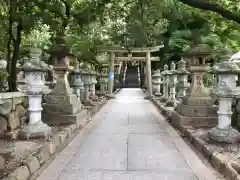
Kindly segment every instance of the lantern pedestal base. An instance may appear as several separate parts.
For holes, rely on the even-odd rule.
[[[180,114],[184,116],[191,117],[216,117],[217,119],[217,108],[212,105],[188,105],[181,103],[176,106],[176,111]]]
[[[52,128],[50,127],[46,124],[41,121],[38,121],[38,122],[31,124],[30,124],[26,126],[21,130],[19,134],[20,138],[29,139],[35,138],[39,138],[43,137],[45,138],[50,136],[52,132]]]
[[[211,129],[208,134],[209,134],[209,138],[217,142],[224,143],[229,143],[229,144],[238,142],[240,139],[240,133],[235,129],[230,126],[228,128],[222,129],[221,129],[217,127]]]
[[[216,127],[218,123],[218,119],[216,115],[216,117],[206,116],[208,117],[190,116],[184,116],[175,111],[172,112],[171,120],[171,124],[174,126],[179,128],[180,127],[184,125],[189,125],[195,128],[200,128],[204,127],[211,128]]]
[[[150,95],[146,96],[145,95],[144,99],[149,100],[153,99],[154,96],[148,96]]]
[[[107,99],[115,99],[116,98],[114,94],[107,94],[105,95]]]
[[[162,96],[161,92],[156,92],[154,95],[158,97]]]
[[[83,101],[84,106],[94,106],[95,105],[92,101],[91,99],[88,99]]]
[[[168,98],[164,96],[163,96],[161,97],[160,97],[159,101],[163,103],[167,101]]]
[[[79,128],[85,121],[88,116],[87,115],[87,111],[83,109],[79,112],[72,114],[62,114],[58,112],[43,112],[42,117],[43,115],[43,122],[51,126],[65,125],[72,124],[76,124],[77,128]]]
[[[97,95],[90,95],[89,98],[90,99],[93,101],[98,101],[99,99]]]
[[[45,104],[41,105],[43,106],[43,113],[47,112],[51,112],[56,113],[54,112],[61,114],[74,114],[80,112],[83,108],[83,106],[80,101],[79,103],[77,100],[77,99],[76,97],[76,102],[75,102],[71,104],[66,103],[58,104],[60,103],[54,104]]]
[[[177,105],[177,101],[175,100],[167,100],[165,104],[166,107],[175,107]]]
[[[106,95],[106,93],[104,92],[97,92],[96,94],[101,97]]]

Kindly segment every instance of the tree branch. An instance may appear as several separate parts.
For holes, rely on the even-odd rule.
[[[236,22],[240,24],[240,13],[234,12],[232,12],[226,9],[215,3],[211,3],[207,2],[204,0],[178,0],[181,2],[185,4],[199,9],[206,10],[218,13],[219,14],[223,17],[229,20],[235,21]]]

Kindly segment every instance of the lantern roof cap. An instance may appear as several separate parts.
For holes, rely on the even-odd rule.
[[[161,77],[161,73],[159,68],[158,70],[154,71],[154,75],[153,73],[152,77],[157,78],[157,77]]]
[[[50,67],[45,62],[40,60],[40,55],[41,57],[42,50],[38,48],[29,48],[28,52],[29,56],[27,59],[28,59],[23,65],[21,68],[22,69],[25,71],[46,71],[50,69]]]
[[[192,56],[209,56],[211,54],[211,50],[210,46],[209,46],[206,44],[200,43],[202,44],[198,44],[192,47],[191,47],[187,50],[186,51],[186,52],[182,55],[187,57]]]

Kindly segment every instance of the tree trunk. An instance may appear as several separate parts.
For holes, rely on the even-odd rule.
[[[7,50],[7,66],[6,68],[9,75],[8,78],[8,91],[11,92],[12,90],[12,85],[11,81],[12,83],[11,68],[11,44],[13,37],[12,27],[13,23],[12,20],[12,16],[13,10],[12,1],[10,1],[9,14],[9,20],[8,35]]]
[[[21,22],[19,22],[17,28],[16,38],[14,39],[13,40],[13,49],[14,47],[13,54],[11,64],[11,76],[12,80],[11,83],[12,91],[17,91],[16,82],[17,70],[16,66],[18,58],[19,60],[20,47],[21,41],[21,37],[22,27]]]
[[[235,21],[236,23],[240,23],[240,16],[239,12],[232,12],[228,10],[216,3],[212,2],[212,3],[207,1],[201,0],[178,0],[181,2],[192,7],[204,10],[206,10],[218,13],[219,14],[223,17],[229,20]],[[236,6],[237,8],[237,5]]]

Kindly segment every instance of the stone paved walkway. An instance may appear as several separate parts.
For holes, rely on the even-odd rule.
[[[143,99],[144,95],[140,89],[122,89],[117,95],[117,99],[109,101],[94,118],[93,123],[88,124],[89,132],[85,139],[81,138],[85,135],[80,133],[56,158],[37,180],[195,180],[199,179],[204,180],[215,180],[220,179],[214,171],[206,166],[196,154],[182,139],[157,111],[153,105],[148,101]]]

